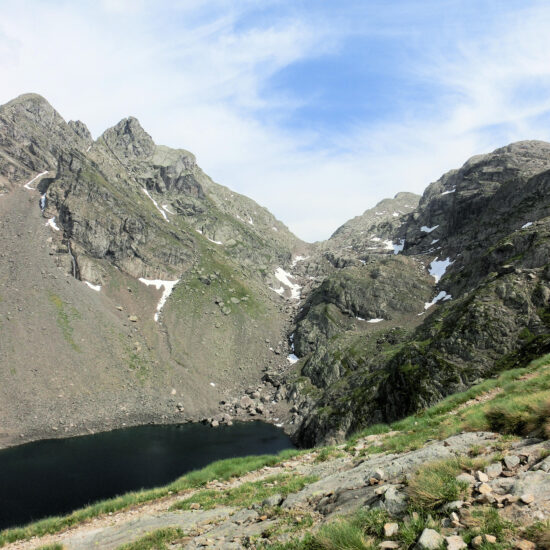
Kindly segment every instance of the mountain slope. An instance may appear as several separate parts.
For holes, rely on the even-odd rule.
[[[419,410],[494,373],[546,352],[550,344],[548,313],[550,293],[549,249],[550,245],[550,145],[540,142],[521,142],[469,160],[460,170],[451,171],[427,188],[416,210],[406,216],[403,225],[383,236],[391,243],[403,238],[403,251],[381,260],[379,254],[367,258],[361,268],[340,263],[339,273],[330,277],[310,295],[303,312],[296,319],[295,341],[298,355],[303,356],[289,382],[297,394],[298,424],[297,440],[308,445],[340,438],[366,424],[392,420]],[[349,318],[358,316],[378,321],[365,330]],[[405,265],[388,268],[399,258],[421,268],[405,272]],[[408,316],[397,317],[395,304],[408,311]],[[373,272],[373,261],[384,265]]]
[[[26,94],[0,108],[0,172],[2,219],[6,227],[0,253],[10,260],[1,267],[7,287],[17,284],[20,301],[5,298],[0,304],[0,314],[10,320],[2,328],[3,371],[2,404],[3,442],[87,431],[132,423],[194,419],[219,414],[219,401],[240,400],[246,388],[260,388],[262,372],[266,365],[283,370],[289,363],[271,350],[286,338],[286,301],[270,288],[289,292],[274,274],[292,263],[292,256],[307,249],[282,223],[253,201],[211,181],[197,165],[192,153],[156,145],[134,118],[124,119],[93,142],[83,123],[67,123],[41,96]],[[11,321],[12,309],[21,304],[18,326]],[[32,386],[32,397],[20,399],[19,394]],[[26,326],[33,338],[21,337]],[[269,405],[264,414],[272,417]]]

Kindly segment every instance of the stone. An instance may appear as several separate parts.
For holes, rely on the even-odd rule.
[[[533,542],[523,539],[518,539],[515,544],[515,548],[518,550],[535,550],[536,546]]]
[[[372,475],[372,477],[380,481],[384,480],[385,478],[385,474],[383,470],[377,469]]]
[[[379,544],[379,548],[383,550],[395,550],[399,548],[399,543],[395,541],[384,541]]]
[[[533,503],[535,500],[535,498],[533,494],[523,494],[522,496],[521,494],[520,501],[524,504],[528,504],[526,505]]]
[[[445,539],[448,550],[460,550],[467,547],[467,545],[461,536],[457,535],[446,536]]]
[[[484,541],[482,536],[480,535],[478,535],[471,540],[471,544],[475,547],[480,547],[483,543]]]
[[[464,501],[463,501],[457,500],[459,501],[453,501],[448,503],[443,506],[444,511],[452,512],[458,510],[464,506]]]
[[[489,478],[487,474],[483,472],[479,471],[477,471],[476,474],[476,479],[480,482],[484,483],[489,481]]]
[[[504,457],[503,461],[507,469],[511,470],[515,468],[520,464],[520,460],[518,456],[514,455],[508,455]]]
[[[398,533],[399,527],[397,523],[386,523],[384,526],[384,536],[388,538],[395,536]]]
[[[456,480],[459,482],[467,483],[469,485],[473,485],[476,481],[475,477],[470,474],[466,473],[463,473],[456,476]]]
[[[481,494],[489,494],[492,492],[492,488],[486,483],[481,483],[477,488],[476,490]]]
[[[283,500],[283,498],[280,494],[276,494],[269,497],[268,497],[262,501],[262,506],[273,507],[280,505]]]
[[[134,323],[138,321],[138,317],[134,315],[130,315],[129,317],[128,315],[128,319],[129,321]]]
[[[485,541],[490,544],[494,544],[497,542],[497,538],[494,535],[486,534],[484,536]]]
[[[213,426],[214,428],[219,426],[219,421],[215,419],[213,419],[210,424],[212,428]]]
[[[189,508],[191,509],[189,510],[199,510],[201,507],[200,503],[191,503]]]
[[[384,494],[384,504],[385,508],[390,515],[395,516],[399,516],[405,513],[408,503],[408,499],[407,495],[402,492],[399,492],[394,486],[390,486]]]
[[[423,531],[420,537],[417,542],[417,548],[421,550],[436,550],[443,545],[445,538],[436,531],[432,529],[427,528],[423,530]]]
[[[489,465],[485,468],[485,472],[489,478],[489,479],[493,479],[498,477],[501,475],[502,471],[502,465],[500,462],[496,462]]]

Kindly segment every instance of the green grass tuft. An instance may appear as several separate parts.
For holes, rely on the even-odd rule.
[[[178,528],[163,528],[154,531],[133,542],[119,546],[116,550],[168,550],[168,544],[175,542],[184,537],[184,532]]]

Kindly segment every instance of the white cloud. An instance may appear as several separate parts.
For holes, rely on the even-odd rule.
[[[398,118],[387,118],[375,125],[359,120],[355,127],[328,133],[284,130],[273,112],[290,116],[305,98],[264,93],[270,77],[293,63],[336,52],[352,30],[339,22],[304,16],[297,12],[265,24],[240,26],[240,19],[257,6],[257,2],[216,0],[207,6],[198,1],[148,3],[119,0],[73,3],[4,0],[0,22],[0,104],[28,90],[41,93],[67,118],[81,118],[96,135],[128,114],[136,115],[157,142],[193,150],[202,166],[216,181],[248,195],[270,209],[302,238],[313,240],[327,237],[337,226],[382,199],[404,189],[419,192],[444,171],[462,164],[472,154],[483,152],[517,139],[550,139],[550,127],[542,121],[550,110],[550,67],[548,62],[550,10],[544,3],[532,3],[529,8],[490,15],[485,33],[473,35],[457,27],[455,36],[445,37],[445,29],[416,43],[419,54],[409,62],[409,77],[440,90],[439,99],[429,105],[413,102]],[[379,33],[383,30],[371,24],[368,32]]]

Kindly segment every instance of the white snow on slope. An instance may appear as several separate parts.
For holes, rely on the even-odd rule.
[[[423,226],[421,227],[421,231],[426,233],[430,233],[439,227],[439,225],[438,225],[431,227]]]
[[[384,319],[380,318],[374,318],[367,321],[369,323],[378,323],[384,321]]]
[[[425,311],[437,303],[443,301],[447,301],[452,299],[452,296],[446,293],[445,291],[441,291],[432,301],[433,302],[425,303],[424,307]]]
[[[44,225],[49,226],[56,231],[58,231],[61,229],[56,225],[55,221],[55,217],[52,218],[48,220],[48,222]]]
[[[146,195],[153,203],[156,208],[161,214],[165,220],[165,221],[169,222],[169,220],[166,214],[163,209],[161,209],[156,201],[150,194],[147,189],[143,188],[142,189],[142,190]]]
[[[35,190],[35,188],[30,187],[31,184],[41,177],[47,174],[48,172],[49,171],[44,171],[36,176],[24,185],[24,189],[25,188],[29,190]]]
[[[453,193],[456,191],[456,188],[454,188],[452,189],[441,193],[441,195],[445,195]]]
[[[279,282],[285,286],[290,290],[291,294],[291,299],[297,300],[300,298],[301,286],[290,281],[291,274],[287,272],[280,267],[279,266],[275,272],[275,276]],[[269,287],[272,290],[282,295],[284,293],[284,289],[276,289]]]
[[[163,210],[170,214],[175,215],[175,212],[171,211],[168,204],[163,204],[162,206]]]
[[[201,230],[196,229],[196,232],[202,235],[209,241],[215,244],[219,245],[223,245],[223,242],[219,241],[218,241],[211,239],[205,235],[204,234]]]
[[[403,251],[405,244],[405,239],[401,239],[399,244],[393,244],[393,247],[394,255],[396,255]]]
[[[99,292],[101,289],[101,285],[95,285],[87,281],[84,281],[85,284],[90,288],[95,291]]]
[[[40,202],[40,206],[42,213],[45,209],[46,205],[46,194],[44,194],[41,197]]]
[[[533,222],[529,222],[525,224],[521,227],[521,229],[525,229],[532,226],[533,224]]]
[[[384,240],[386,241],[383,241],[384,249],[389,250],[394,250],[394,246],[392,241],[388,240]]]
[[[309,257],[298,255],[292,260],[291,267],[295,267],[297,264],[297,263],[302,261],[308,258]]]
[[[435,279],[436,284],[445,273],[447,268],[454,262],[449,259],[451,258],[447,258],[443,260],[435,260],[430,264],[429,268],[429,272]]]
[[[287,356],[287,360],[292,364],[296,363],[299,359],[295,354],[290,354]]]
[[[180,279],[172,281],[162,280],[150,280],[143,278],[139,278],[139,281],[148,286],[155,286],[157,290],[159,290],[164,287],[163,293],[157,305],[156,312],[154,316],[154,320],[158,322],[159,314],[163,307],[167,299]]]

